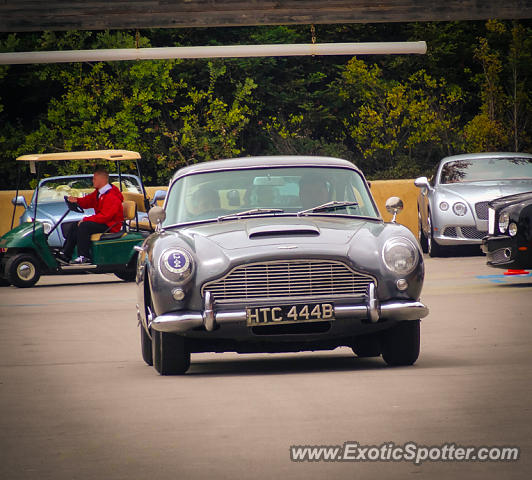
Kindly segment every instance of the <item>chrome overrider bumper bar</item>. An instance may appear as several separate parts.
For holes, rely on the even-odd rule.
[[[168,313],[155,317],[149,312],[147,320],[148,327],[161,332],[183,333],[198,327],[203,327],[208,331],[212,331],[219,326],[225,324],[247,322],[247,313],[245,309],[239,310],[214,312],[211,293],[205,291],[204,312],[192,311],[184,311]],[[426,317],[430,311],[423,303],[416,301],[406,301],[396,300],[380,303],[375,294],[375,285],[371,283],[368,290],[366,304],[343,305],[335,305],[334,310],[334,318],[348,318],[357,319],[371,323],[376,323],[387,320],[401,321],[406,320],[416,320]]]

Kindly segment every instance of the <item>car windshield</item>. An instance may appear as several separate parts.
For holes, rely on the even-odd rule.
[[[47,179],[43,179],[39,185],[39,195],[38,200],[39,204],[44,203],[63,201],[64,196],[70,196],[81,197],[93,192],[94,188],[92,182],[93,175],[86,176],[55,177]],[[122,191],[142,194],[141,187],[136,177],[129,175],[122,175]],[[118,174],[110,174],[109,181],[120,189]]]
[[[519,179],[532,179],[532,158],[509,157],[504,158],[482,158],[452,161],[445,163],[442,168],[440,179],[440,184],[446,184],[466,182]]]
[[[362,177],[357,171],[344,168],[310,167],[280,167],[220,171],[187,175],[180,179],[171,186],[166,204],[166,219],[163,226],[206,220],[227,220],[239,216],[295,214],[329,202],[349,202],[340,207],[336,205],[329,209],[324,209],[308,214],[325,215],[349,215],[375,218],[379,217]]]

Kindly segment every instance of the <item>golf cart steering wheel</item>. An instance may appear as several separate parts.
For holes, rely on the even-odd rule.
[[[84,211],[77,203],[71,202],[68,201],[68,196],[64,196],[64,199],[66,204],[69,209],[70,210],[79,213],[84,213]]]

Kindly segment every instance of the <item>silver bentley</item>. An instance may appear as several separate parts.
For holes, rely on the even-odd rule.
[[[418,239],[423,250],[431,256],[444,256],[450,246],[481,244],[483,238],[488,233],[488,202],[500,197],[525,192],[532,190],[532,155],[524,153],[474,153],[447,157],[442,159],[430,181],[425,177],[416,178],[414,184],[421,189],[418,198]]]
[[[424,275],[423,260],[415,236],[405,227],[394,222],[403,205],[398,197],[390,198],[386,207],[395,215],[392,223],[385,223],[380,215],[361,171],[348,161],[332,158],[301,156],[281,156],[219,160],[186,167],[176,173],[170,183],[164,206],[150,209],[150,219],[157,228],[137,249],[139,253],[136,278],[142,357],[162,375],[184,373],[190,366],[190,354],[196,352],[279,352],[332,349],[341,346],[351,347],[357,356],[382,356],[388,365],[411,365],[418,359],[420,340],[419,320],[428,314],[428,308],[419,301]]]

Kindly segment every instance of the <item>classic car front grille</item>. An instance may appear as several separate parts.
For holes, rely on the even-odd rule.
[[[488,220],[488,202],[480,202],[475,204],[475,211],[478,219],[484,220]]]
[[[479,230],[475,227],[461,227],[461,230],[462,234],[465,238],[474,239],[482,239],[487,233],[487,231],[481,231]]]
[[[453,237],[453,238],[457,237],[456,227],[446,227],[443,235],[449,237]]]
[[[362,296],[366,294],[370,282],[377,283],[373,277],[354,271],[341,262],[309,259],[305,260],[276,261],[243,265],[236,267],[223,277],[204,284],[202,288],[202,294],[209,290],[215,301],[255,300],[288,297],[338,296],[349,295]]]

